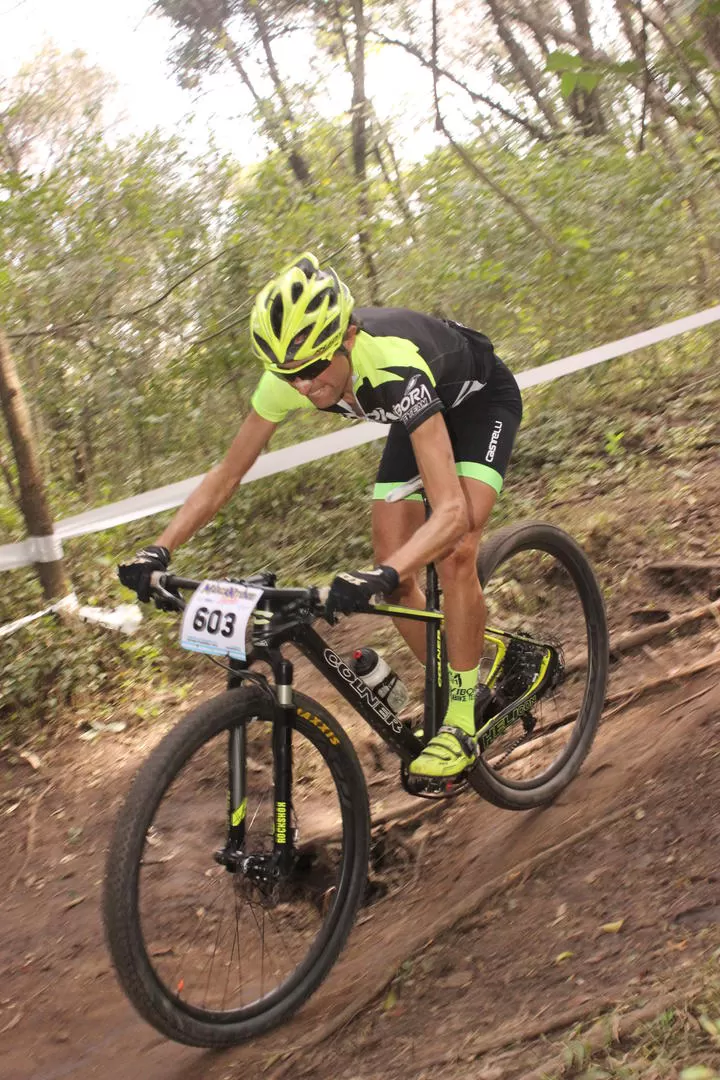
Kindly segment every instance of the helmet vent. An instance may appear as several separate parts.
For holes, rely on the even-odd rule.
[[[275,354],[269,345],[261,336],[254,332],[253,337],[255,343],[268,359],[273,363],[276,361]]]
[[[270,319],[272,329],[275,335],[279,337],[282,332],[282,328],[284,312],[284,307],[281,294],[277,293],[272,302],[270,309]]]
[[[303,286],[298,282],[294,282],[291,288],[291,298],[293,303],[295,303],[299,300],[302,295],[303,291]]]
[[[316,336],[315,343],[319,345],[337,332],[340,326],[340,321],[339,317],[336,317]]]
[[[310,279],[315,276],[316,268],[310,260],[306,258],[302,258],[294,265],[303,272],[308,279]]]
[[[323,290],[310,300],[306,306],[306,311],[311,312],[317,310],[317,309],[327,297],[330,306],[334,305],[337,300],[337,295],[335,290],[331,287],[330,287]]]

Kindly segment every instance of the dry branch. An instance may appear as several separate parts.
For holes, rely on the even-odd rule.
[[[676,1004],[675,995],[666,994],[641,1007],[621,1016],[604,1017],[597,1021],[586,1034],[579,1036],[584,1048],[593,1054],[615,1044],[621,1043],[634,1033],[639,1025],[652,1021]],[[547,1076],[562,1075],[566,1065],[564,1054],[554,1056],[526,1075],[525,1080],[547,1080]]]

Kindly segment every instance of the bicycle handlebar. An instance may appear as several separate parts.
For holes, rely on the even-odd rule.
[[[291,588],[278,588],[263,585],[259,582],[238,580],[236,584],[262,588],[264,598],[289,601],[307,601],[311,611],[317,615],[323,615],[329,587]],[[180,611],[184,609],[186,602],[179,596],[175,590],[195,591],[200,585],[201,581],[182,577],[162,571],[155,571],[151,576],[150,582],[152,594],[161,599],[166,606]]]

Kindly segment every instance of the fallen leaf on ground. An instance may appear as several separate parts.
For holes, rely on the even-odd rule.
[[[87,896],[83,895],[74,898],[64,905],[63,910],[67,911],[77,906],[85,900]]]

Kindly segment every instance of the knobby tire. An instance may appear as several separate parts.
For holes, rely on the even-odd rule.
[[[334,783],[341,815],[340,851],[336,856],[340,870],[327,915],[320,909],[321,927],[307,955],[289,977],[271,993],[232,1011],[217,1011],[189,1005],[160,980],[144,942],[139,897],[140,874],[147,837],[161,801],[175,779],[204,745],[227,729],[258,719],[266,722],[269,733],[274,704],[266,691],[247,685],[220,695],[198,706],[161,740],[138,772],[116,821],[107,859],[103,907],[106,936],[116,971],[125,993],[141,1015],[165,1036],[188,1045],[216,1048],[233,1045],[256,1036],[288,1019],[322,983],[346,942],[366,888],[370,829],[367,789],[357,756],[345,732],[328,712],[310,698],[295,692],[296,707],[315,719],[315,725],[296,712],[293,730],[322,755]],[[191,834],[194,822],[188,819],[182,826]]]

